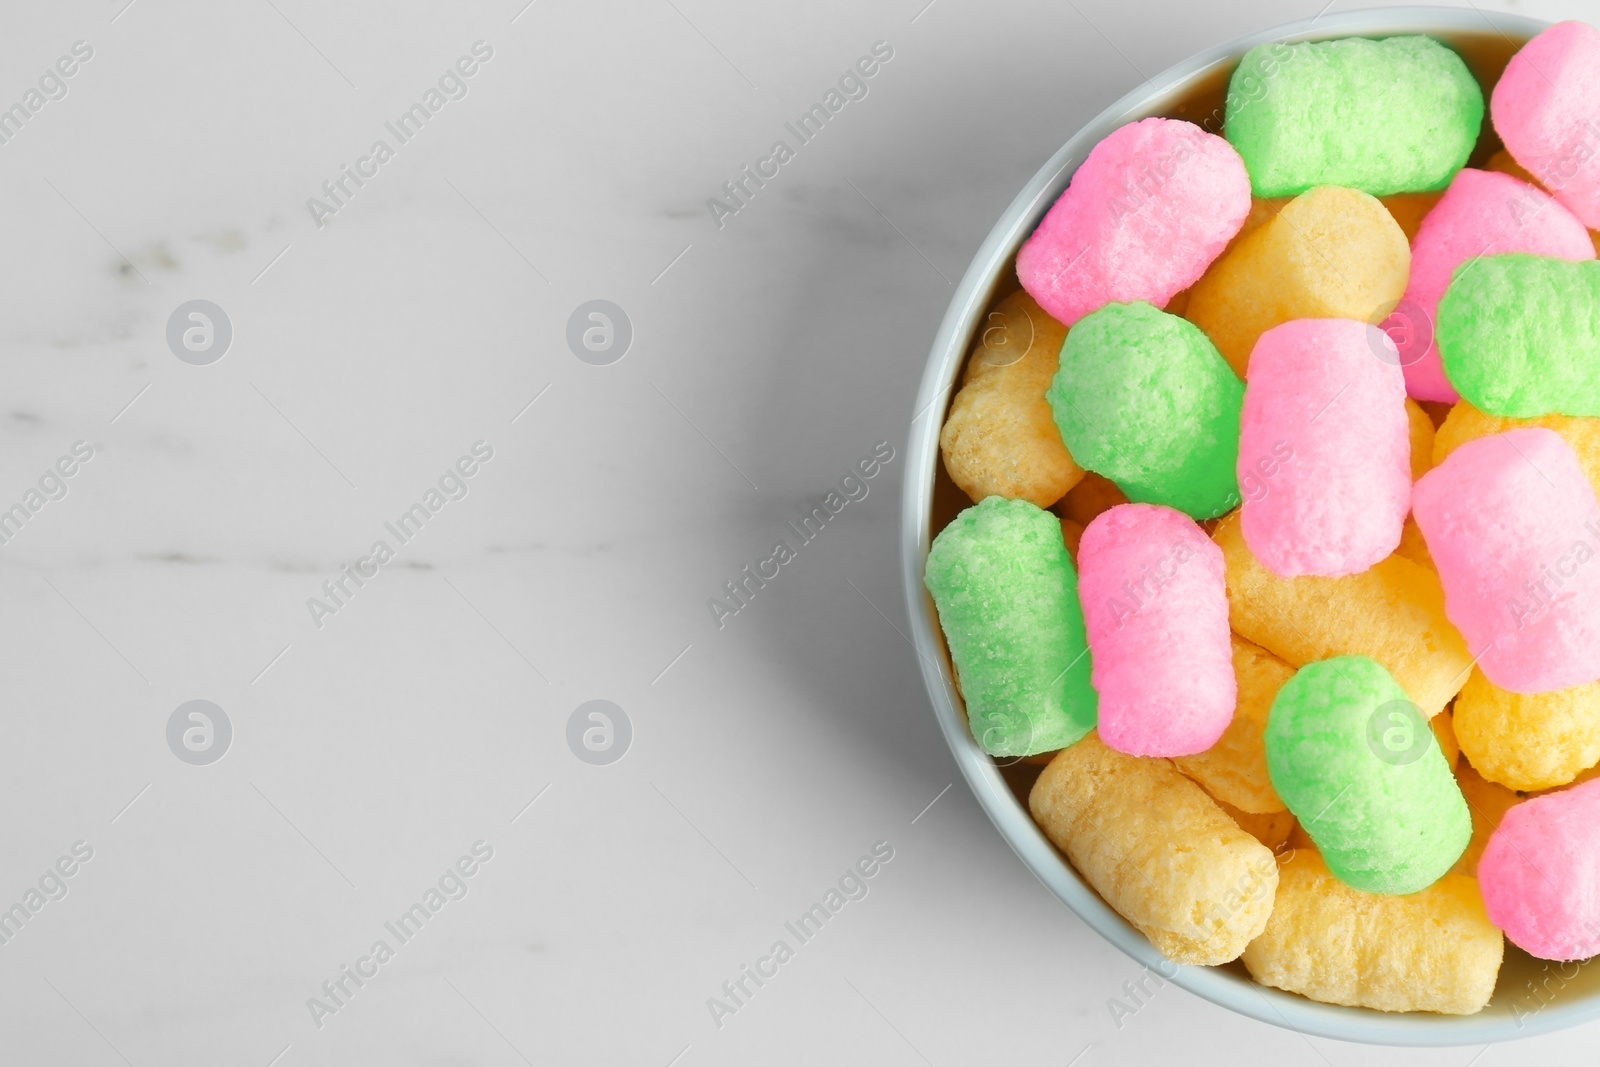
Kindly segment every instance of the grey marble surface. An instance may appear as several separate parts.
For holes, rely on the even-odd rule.
[[[1170,986],[1114,1015],[1138,971],[1032,881],[956,779],[905,642],[895,557],[901,455],[917,379],[955,277],[1022,182],[1087,118],[1169,62],[1261,25],[1315,14],[1321,2],[1181,4],[673,0],[314,4],[301,0],[9,3],[0,35],[0,105],[43,85],[39,109],[0,148],[4,219],[0,507],[40,505],[0,549],[6,741],[0,760],[0,906],[38,894],[39,909],[0,948],[0,1063],[102,1065],[902,1064],[1211,1062],[1500,1064],[1572,1058],[1595,1043],[1594,1027],[1509,1047],[1393,1053],[1309,1039],[1232,1016]],[[720,629],[706,604],[881,441],[896,457]],[[728,218],[706,207],[880,41],[892,52],[836,117]],[[176,359],[165,334],[174,310],[198,298],[223,308],[233,335],[224,357],[203,367]],[[595,298],[623,308],[634,336],[621,360],[593,366],[568,347],[568,318]],[[223,759],[193,766],[168,745],[168,720],[191,699],[221,707],[233,732]],[[569,719],[592,699],[622,708],[633,733],[622,760],[591,766],[569,746]],[[803,944],[786,927],[840,883],[852,899]],[[764,957],[775,971],[729,1015],[707,1006]],[[387,129],[433,88],[440,106],[403,142]],[[387,528],[433,490],[439,506],[404,542]],[[1600,14],[1577,0],[1509,5],[1546,19]],[[390,928],[432,889],[437,908],[420,930]],[[847,875],[877,845],[871,878]]]

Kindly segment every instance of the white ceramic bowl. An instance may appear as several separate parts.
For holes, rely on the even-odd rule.
[[[995,825],[1030,870],[1082,920],[1137,961],[1170,976],[1180,986],[1216,1004],[1264,1022],[1333,1039],[1405,1046],[1447,1046],[1498,1042],[1555,1031],[1600,1016],[1600,967],[1550,964],[1531,959],[1509,945],[1493,1002],[1477,1016],[1456,1017],[1425,1013],[1389,1013],[1321,1004],[1254,983],[1239,963],[1217,968],[1172,965],[1095,893],[1042,834],[999,766],[975,744],[966,726],[935,609],[921,582],[936,514],[952,512],[954,489],[942,471],[937,437],[955,385],[982,318],[997,294],[1014,289],[1014,257],[1094,145],[1122,124],[1152,115],[1170,114],[1177,103],[1226,75],[1249,48],[1265,42],[1425,33],[1451,42],[1476,38],[1508,49],[1539,32],[1546,24],[1535,19],[1456,8],[1399,7],[1334,14],[1265,30],[1210,50],[1174,66],[1106,109],[1060,149],[1026,186],[991,231],[959,285],[934,342],[919,393],[910,432],[902,522],[902,565],[911,631],[936,716],[965,778]]]

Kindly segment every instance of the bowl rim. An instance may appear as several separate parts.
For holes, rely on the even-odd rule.
[[[934,340],[916,399],[908,436],[906,475],[902,494],[901,563],[911,639],[934,711],[960,771],[987,815],[1027,868],[1083,921],[1135,961],[1195,995],[1250,1018],[1301,1033],[1345,1041],[1412,1047],[1443,1047],[1501,1042],[1555,1032],[1600,1016],[1600,996],[1574,996],[1569,1003],[1550,1003],[1521,1016],[1494,1005],[1472,1016],[1385,1012],[1326,1004],[1268,987],[1224,969],[1172,964],[1100,898],[1058,853],[1010,790],[993,761],[975,743],[961,713],[933,603],[921,583],[930,541],[931,513],[942,417],[978,320],[1015,253],[1065,187],[1091,148],[1117,127],[1156,112],[1162,103],[1200,78],[1234,62],[1250,48],[1264,43],[1409,33],[1492,32],[1529,39],[1551,24],[1539,19],[1470,8],[1403,6],[1329,14],[1262,29],[1208,49],[1165,69],[1104,109],[1064,144],[1029,181],[993,226],[959,283]]]

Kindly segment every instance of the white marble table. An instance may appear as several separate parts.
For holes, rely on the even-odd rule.
[[[6,8],[0,44],[0,107],[39,87],[39,105],[0,147],[5,236],[0,510],[19,505],[0,550],[6,739],[0,762],[0,904],[39,902],[0,947],[0,1063],[108,1065],[890,1064],[1267,1062],[1467,1065],[1479,1049],[1387,1053],[1305,1038],[1232,1016],[1170,986],[1115,1014],[1138,970],[1034,883],[957,782],[904,640],[895,556],[900,463],[912,395],[952,281],[1017,188],[1091,114],[1171,61],[1262,24],[1313,14],[1320,2],[1181,4],[673,0],[314,4],[303,0],[76,0]],[[707,606],[882,441],[894,456],[731,617]],[[569,745],[569,717],[592,699],[622,708],[632,732],[625,759],[594,766]],[[625,310],[630,346],[579,359],[567,340],[569,317],[593,299]],[[212,301],[232,328],[228,350],[173,355],[167,320],[190,300]],[[1594,1046],[1592,1029],[1484,1052],[1477,1063],[1547,1062]],[[877,846],[836,915],[803,940],[788,929]],[[844,107],[805,143],[788,129],[849,72]],[[195,699],[220,707],[233,735],[214,763],[222,735],[173,712]],[[1579,0],[1510,3],[1545,18],[1584,14]]]

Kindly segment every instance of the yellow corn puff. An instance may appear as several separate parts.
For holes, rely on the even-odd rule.
[[[1504,951],[1503,936],[1487,919],[1475,878],[1449,873],[1427,889],[1408,895],[1372,895],[1350,888],[1331,875],[1315,852],[1299,850],[1281,867],[1275,905],[1265,931],[1242,954],[1247,971],[1259,982],[1328,1003],[1390,1011],[1426,1011],[1464,1015],[1482,1010],[1493,993]]]
[[[1436,431],[1433,421],[1427,411],[1416,401],[1408,398],[1406,404],[1409,423],[1412,480],[1419,480],[1433,467]],[[1415,520],[1408,517],[1403,528],[1402,539],[1395,553],[1429,569],[1435,569],[1430,552]]]
[[[1001,373],[1019,380],[1044,392],[1058,368],[1060,350],[1068,328],[1048,315],[1025,291],[1018,290],[1005,297],[987,315],[964,370],[963,383],[968,384],[993,374]]]
[[[1233,245],[1192,288],[1185,317],[1202,329],[1241,378],[1245,377],[1249,356],[1259,334],[1281,323],[1300,318],[1350,318],[1375,322],[1402,298],[1410,271],[1410,248],[1404,232],[1380,202],[1364,192],[1323,185],[1296,197],[1268,222]]]
[[[955,398],[939,439],[946,467],[954,482],[976,502],[992,495],[1024,499],[1044,508],[1056,502],[1082,478],[1083,473],[1065,448],[1044,393],[1057,368],[1066,329],[1042,311],[1027,293],[1020,291],[1006,298],[991,312],[967,365],[965,384]]]
[[[1233,960],[1267,923],[1277,883],[1277,865],[1271,852],[1237,824],[1196,784],[1177,771],[1168,760],[1132,757],[1110,750],[1093,733],[1058,754],[1035,783],[1028,801],[1035,820],[1095,890],[1168,958],[1180,964],[1215,965]]]
[[[1070,519],[1062,518],[1060,524],[1064,541],[1071,559],[1076,564],[1079,547],[1085,529],[1084,526]]]
[[[1457,873],[1475,877],[1477,864],[1486,844],[1507,810],[1524,799],[1515,792],[1484,778],[1468,763],[1463,760],[1456,769],[1457,783],[1468,806],[1472,822],[1472,835],[1467,848],[1452,870]]]
[[[1436,439],[1436,430],[1427,412],[1414,400],[1408,398],[1406,402],[1411,452],[1411,469],[1413,481],[1418,480],[1434,466],[1433,456]]]
[[[1457,448],[1471,440],[1523,427],[1540,427],[1548,429],[1563,437],[1576,453],[1580,466],[1600,495],[1600,419],[1553,415],[1532,419],[1510,419],[1485,414],[1463,400],[1456,405],[1436,435],[1433,452],[1433,464],[1438,465]]]
[[[1265,650],[1233,634],[1232,642],[1233,662],[1238,685],[1238,699],[1234,717],[1225,732],[1211,748],[1200,754],[1173,759],[1176,767],[1205,788],[1218,801],[1250,814],[1269,814],[1286,809],[1268,777],[1263,739],[1267,718],[1279,688],[1294,674],[1294,668]]]
[[[1403,527],[1401,540],[1395,554],[1416,564],[1437,571],[1429,550],[1419,527],[1413,518],[1408,517]]]
[[[1415,239],[1423,219],[1439,201],[1444,193],[1411,193],[1399,194],[1378,198],[1403,232],[1409,243]]]
[[[1483,169],[1508,174],[1530,184],[1542,187],[1536,178],[1529,172],[1515,161],[1506,150],[1501,149],[1492,156]]]
[[[1418,404],[1428,416],[1436,431],[1442,426],[1453,409],[1453,405],[1448,403],[1424,400],[1418,400]]]
[[[1276,854],[1286,847],[1291,835],[1297,824],[1295,817],[1286,810],[1262,814],[1248,813],[1213,797],[1218,806],[1235,821],[1238,826]]]
[[[1094,518],[1113,507],[1128,502],[1128,498],[1111,481],[1091,472],[1086,474],[1082,479],[1065,497],[1056,509],[1058,514],[1086,527]]]
[[[1433,717],[1448,704],[1468,678],[1472,658],[1462,638],[1446,617],[1441,581],[1430,569],[1394,555],[1361,574],[1339,578],[1305,577],[1283,580],[1265,569],[1248,550],[1235,516],[1219,525],[1212,538],[1224,552],[1231,621],[1234,631],[1296,667],[1341,655],[1366,655],[1385,667],[1426,717]]]
[[[1269,223],[1292,201],[1292,197],[1281,197],[1279,198],[1252,198],[1251,210],[1239,232],[1231,244],[1236,244],[1245,237]]]
[[[1454,727],[1462,752],[1481,775],[1512,790],[1533,791],[1568,784],[1581,772],[1600,761],[1600,682],[1555,692],[1525,695],[1509,692],[1495,686],[1475,668],[1455,704]]]
[[[1448,765],[1453,769],[1457,766],[1460,754],[1459,744],[1454,732],[1452,712],[1447,711],[1433,717],[1429,722]]]
[[[1581,772],[1568,783],[1547,790],[1537,791],[1524,791],[1517,794],[1525,798],[1544,795],[1549,793],[1577,786],[1600,776],[1600,765],[1596,765]]]

